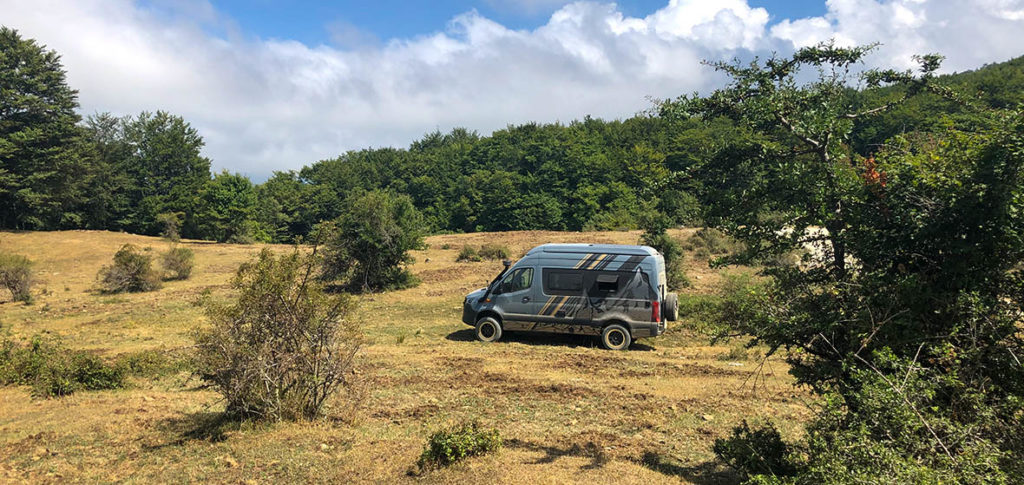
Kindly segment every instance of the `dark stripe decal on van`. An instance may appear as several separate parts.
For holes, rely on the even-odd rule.
[[[639,255],[630,256],[619,268],[618,271],[631,272],[635,270],[643,260],[645,256]]]
[[[580,261],[574,268],[575,269],[586,268],[599,254],[590,253],[583,257]]]
[[[567,296],[560,297],[555,297],[554,301],[550,304],[546,306],[545,310],[542,310],[541,315],[548,316],[554,314],[557,309],[561,307],[569,297]]]
[[[603,270],[607,267],[616,259],[617,255],[611,254],[613,255],[608,255],[608,257],[601,261],[594,269],[597,270]]]

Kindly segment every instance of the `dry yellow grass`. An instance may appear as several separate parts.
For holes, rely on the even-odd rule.
[[[357,316],[370,340],[361,357],[366,389],[354,423],[332,418],[321,422],[259,425],[216,422],[221,406],[215,393],[200,389],[184,374],[133,382],[130,389],[80,393],[63,399],[32,400],[26,388],[0,388],[0,482],[162,482],[199,481],[219,483],[297,481],[476,483],[733,483],[735,477],[713,461],[710,445],[744,418],[772,417],[786,434],[795,433],[808,414],[804,395],[792,387],[784,363],[773,360],[763,369],[757,390],[751,387],[756,361],[732,363],[718,359],[730,347],[710,345],[683,325],[674,326],[666,336],[642,341],[631,352],[605,352],[590,338],[514,335],[496,344],[473,342],[471,329],[460,322],[461,300],[466,293],[487,283],[500,268],[500,262],[454,263],[455,255],[465,244],[500,243],[508,246],[515,257],[543,242],[591,242],[636,243],[637,232],[587,233],[523,232],[434,236],[427,239],[431,249],[417,252],[413,270],[424,282],[414,289],[362,297]],[[0,295],[0,332],[22,339],[40,332],[59,335],[68,346],[112,355],[147,349],[173,349],[189,345],[189,330],[203,324],[202,310],[192,303],[208,287],[215,298],[228,296],[227,283],[237,267],[262,247],[184,241],[196,254],[196,267],[190,280],[168,283],[158,292],[128,295],[102,295],[93,291],[96,273],[126,241],[161,252],[169,244],[156,238],[105,232],[77,231],[45,233],[0,233],[0,250],[23,254],[35,261],[39,282],[37,303],[27,306]],[[416,478],[407,475],[431,431],[470,418],[499,429],[507,442],[504,450]],[[719,284],[722,275],[691,259],[686,266],[695,286],[686,293],[709,293]]]

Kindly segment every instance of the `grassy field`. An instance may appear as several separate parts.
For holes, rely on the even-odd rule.
[[[638,341],[629,352],[605,352],[591,337],[511,335],[496,344],[480,344],[460,318],[463,295],[485,284],[501,269],[499,262],[455,263],[455,257],[465,244],[503,243],[517,256],[544,242],[636,243],[636,232],[581,233],[519,232],[428,237],[429,249],[416,252],[413,270],[424,282],[414,289],[362,297],[357,316],[369,340],[360,357],[364,386],[357,413],[314,422],[259,425],[220,422],[218,394],[203,389],[185,371],[151,379],[133,379],[128,389],[80,393],[61,399],[33,399],[26,387],[0,387],[0,482],[178,482],[253,483],[288,481],[475,483],[734,483],[737,478],[715,460],[710,445],[743,419],[773,418],[785,436],[794,434],[809,414],[805,394],[792,386],[785,364],[775,357],[762,366],[758,357],[735,351],[736,343],[713,346],[697,332],[692,318],[671,325],[666,336]],[[44,233],[0,233],[0,250],[26,255],[34,261],[39,282],[34,305],[10,302],[7,293],[0,294],[0,333],[19,340],[41,333],[60,337],[68,347],[93,351],[108,357],[145,350],[176,351],[190,345],[190,330],[205,323],[198,300],[205,291],[213,298],[229,298],[228,281],[238,266],[263,246],[182,242],[196,252],[196,267],[190,280],[168,283],[158,292],[113,296],[96,293],[95,274],[122,244],[129,242],[163,252],[169,244],[161,239],[107,232],[77,231]],[[415,478],[407,474],[433,430],[472,419],[500,430],[506,446],[500,451]],[[723,274],[690,256],[686,269],[694,285],[682,293],[683,300],[710,294],[721,284]],[[689,230],[672,233],[685,239]]]

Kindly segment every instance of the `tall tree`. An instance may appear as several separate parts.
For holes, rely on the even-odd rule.
[[[82,200],[81,180],[80,133],[76,125],[80,118],[75,111],[78,106],[77,91],[70,88],[58,54],[31,40],[22,38],[16,30],[0,26],[0,228],[41,229],[78,226],[81,221],[76,209]]]

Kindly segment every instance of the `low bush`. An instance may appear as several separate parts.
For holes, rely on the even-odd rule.
[[[510,250],[505,245],[485,244],[480,247],[479,253],[480,257],[489,260],[502,260],[510,258]]]
[[[689,251],[694,251],[698,257],[705,258],[711,255],[718,256],[731,254],[739,251],[743,249],[742,244],[719,230],[712,228],[702,228],[689,237],[682,248]]]
[[[194,264],[194,254],[192,250],[184,247],[174,246],[162,255],[162,264],[164,271],[163,279],[167,280],[184,280],[190,277]]]
[[[499,432],[495,429],[483,429],[479,423],[474,421],[445,430],[437,431],[430,438],[417,463],[420,473],[428,470],[448,466],[468,457],[481,455],[496,451],[501,448],[502,442]]]
[[[747,478],[757,475],[777,477],[787,477],[793,475],[796,469],[790,460],[790,450],[773,424],[769,422],[760,428],[752,429],[744,419],[740,426],[734,428],[731,437],[717,439],[714,444],[713,449],[716,455]]]
[[[210,325],[196,332],[194,356],[197,375],[225,396],[227,413],[238,417],[268,420],[314,419],[323,415],[327,402],[341,390],[351,391],[355,382],[354,359],[363,341],[356,322],[348,317],[356,303],[350,295],[327,293],[316,278],[317,252],[307,255],[296,251],[279,257],[265,248],[256,259],[241,266],[232,283],[239,295],[229,304],[206,302]]]
[[[98,275],[101,290],[105,293],[140,292],[156,290],[161,286],[161,276],[152,268],[152,256],[146,253],[148,249],[140,250],[132,244],[124,244],[114,256],[113,264],[102,268]]]
[[[122,367],[108,363],[98,356],[88,352],[68,350],[58,342],[46,340],[36,335],[26,346],[6,339],[0,346],[0,385],[30,385],[34,396],[47,398],[65,396],[80,390],[96,390],[120,388],[124,386],[125,371]]]
[[[456,262],[479,262],[484,260],[476,249],[470,246],[464,246],[460,251],[456,258]]]
[[[32,301],[31,291],[31,287],[33,283],[32,272],[31,268],[32,264],[28,258],[18,255],[0,253],[0,285],[8,289],[12,295],[14,300],[28,303]]]
[[[123,354],[117,357],[115,364],[127,375],[146,377],[157,377],[180,372],[188,369],[188,360],[178,353],[156,350],[146,350]]]

